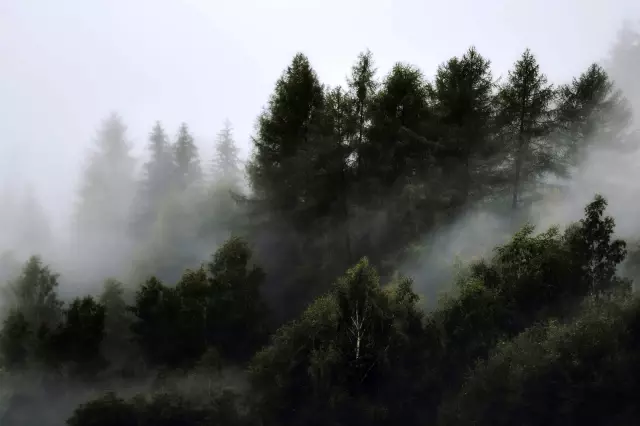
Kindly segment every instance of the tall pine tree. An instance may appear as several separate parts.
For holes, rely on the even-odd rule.
[[[512,209],[516,210],[522,201],[526,188],[526,184],[535,182],[536,178],[548,171],[553,171],[557,166],[554,149],[548,137],[552,130],[552,105],[555,95],[554,87],[549,84],[545,75],[540,71],[540,67],[534,55],[527,49],[515,64],[513,70],[509,71],[507,82],[499,91],[499,117],[500,123],[503,127],[505,141],[509,146],[509,169],[512,174]]]
[[[221,185],[231,189],[238,190],[242,179],[241,170],[241,162],[239,156],[239,151],[233,137],[233,132],[230,121],[226,120],[223,128],[218,134],[215,146],[215,154],[212,167],[214,181]]]
[[[75,214],[76,261],[82,264],[83,273],[94,275],[108,276],[121,273],[122,264],[129,255],[128,251],[131,241],[129,231],[131,209],[136,190],[135,169],[135,160],[130,153],[130,145],[127,139],[125,126],[119,116],[114,113],[103,122],[98,132],[95,149],[90,157],[81,182],[78,203]]]
[[[632,114],[628,101],[614,85],[605,70],[597,64],[592,64],[587,70],[569,84],[565,84],[559,88],[558,133],[565,145],[567,165],[574,165],[584,158],[585,150],[590,146],[595,146],[603,148],[617,148],[624,147],[626,140],[625,132],[631,122]]]
[[[127,214],[132,201],[135,161],[130,153],[130,146],[126,136],[126,128],[118,114],[113,113],[110,117],[105,120],[99,130],[96,142],[96,149],[90,157],[84,176],[80,190],[80,197],[77,212],[77,222],[82,231],[90,234],[102,232],[111,232],[115,230],[123,230],[127,219]]]
[[[372,53],[367,50],[359,55],[357,61],[353,66],[351,71],[351,75],[348,80],[350,103],[349,125],[347,129],[351,137],[351,144],[356,152],[367,142],[369,128],[371,124],[371,109],[372,101],[376,93],[378,83],[375,77],[376,70]],[[360,159],[358,156],[357,161],[360,166]]]
[[[369,180],[370,189],[380,195],[393,187],[404,184],[402,178],[413,176],[427,168],[432,148],[424,144],[422,138],[415,137],[423,134],[424,127],[431,115],[428,99],[428,84],[420,70],[413,66],[397,63],[387,77],[372,103],[372,120],[369,141],[361,147],[358,157],[363,169],[360,174]],[[378,203],[383,200],[378,197]]]
[[[494,111],[494,85],[490,68],[490,62],[479,54],[473,46],[460,58],[455,57],[439,67],[436,75],[432,94],[434,106],[436,132],[442,147],[438,155],[440,165],[444,168],[445,178],[452,190],[452,207],[464,209],[470,200],[477,200],[486,194],[492,170],[491,165],[496,149],[493,135],[494,125],[493,121]]]
[[[138,188],[134,221],[134,229],[136,235],[145,236],[157,218],[158,212],[169,196],[172,188],[172,181],[174,170],[171,148],[166,134],[160,122],[156,122],[149,136],[148,151],[150,155],[148,162],[144,165],[143,176]]]
[[[176,177],[176,189],[183,190],[191,187],[199,182],[202,176],[202,172],[198,150],[197,146],[195,145],[193,137],[190,133],[186,123],[182,123],[178,131],[177,137],[173,147],[174,151],[174,162]]]
[[[248,170],[252,188],[257,196],[266,201],[269,208],[280,214],[296,211],[310,201],[306,193],[304,184],[313,178],[307,174],[309,170],[306,166],[310,156],[310,145],[318,128],[318,120],[321,119],[324,105],[324,95],[323,88],[305,55],[297,54],[290,65],[277,82],[266,111],[258,118],[258,133],[254,139],[255,149]]]

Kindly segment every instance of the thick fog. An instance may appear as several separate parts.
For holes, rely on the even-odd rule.
[[[399,0],[350,1],[250,0],[223,1],[195,0],[64,0],[0,0],[0,280],[5,281],[31,254],[38,254],[60,274],[61,296],[93,294],[111,276],[133,285],[152,273],[174,284],[183,268],[207,259],[229,235],[223,221],[238,217],[227,190],[215,193],[216,187],[192,185],[197,176],[214,174],[216,145],[225,132],[226,119],[243,161],[250,155],[257,117],[268,102],[276,81],[297,51],[307,54],[322,83],[333,86],[343,84],[360,51],[371,50],[380,80],[398,60],[418,66],[430,81],[440,64],[473,46],[491,62],[494,78],[502,79],[527,47],[535,54],[544,73],[554,85],[569,83],[595,61],[602,64],[628,99],[635,114],[627,132],[640,130],[640,62],[632,69],[623,63],[611,64],[610,57],[625,20],[640,19],[640,2],[632,0],[465,0],[434,2]],[[428,298],[452,280],[458,264],[489,253],[527,219],[541,230],[554,224],[565,225],[581,218],[584,207],[598,192],[606,197],[619,235],[631,241],[640,239],[640,153],[591,149],[572,170],[568,179],[558,182],[564,189],[547,194],[514,223],[491,204],[473,204],[456,219],[420,238],[423,251],[397,268],[415,279],[417,291]],[[147,204],[155,188],[140,188],[141,176],[148,171],[150,137],[160,145],[174,143],[197,151],[202,163],[194,165],[185,153],[176,186],[169,195],[154,195],[158,205]],[[385,212],[366,212],[367,220],[350,224],[353,234],[386,234],[374,228],[385,226]],[[52,417],[66,418],[77,403],[90,397],[81,385],[63,406],[49,405]],[[262,248],[266,259],[291,270],[285,253]],[[244,374],[230,369],[224,380],[243,385]],[[131,393],[152,386],[143,380],[130,389]],[[155,213],[152,219],[132,209],[132,205]],[[198,223],[204,208],[215,220]],[[0,415],[4,390],[17,384],[0,384]],[[239,173],[238,193],[247,189],[247,183]],[[599,146],[607,146],[607,135],[598,132]],[[159,183],[164,179],[162,167],[154,172]],[[510,200],[500,198],[496,203],[509,208]]]
[[[78,268],[64,263],[72,259],[100,275],[113,272],[103,263],[121,264],[133,248],[132,235],[106,235],[102,247],[78,248],[70,232],[81,183],[101,123],[112,112],[117,112],[126,126],[138,174],[145,160],[148,135],[156,119],[161,121],[169,137],[173,139],[181,122],[187,122],[207,168],[215,138],[225,119],[230,119],[243,159],[248,155],[256,117],[266,103],[275,81],[296,51],[306,52],[324,84],[341,84],[358,53],[368,48],[374,53],[380,76],[387,72],[397,60],[416,64],[430,77],[442,60],[462,53],[472,44],[491,61],[495,76],[504,76],[526,46],[534,52],[551,82],[563,83],[582,72],[593,60],[604,62],[624,19],[640,15],[640,4],[631,0],[487,2],[457,1],[434,4],[406,1],[299,2],[291,0],[230,2],[147,0],[128,2],[117,0],[48,2],[43,0],[3,1],[0,5],[0,187],[5,205],[34,205],[25,210],[43,217],[49,229],[39,231],[20,225],[34,220],[23,215],[3,218],[2,251],[11,250],[22,258],[35,249],[66,273]],[[633,189],[617,183],[618,178],[628,182],[636,164],[631,157],[614,158],[604,164],[601,156],[597,164],[583,163],[578,178],[571,182],[571,201],[547,202],[538,217],[541,225],[578,218],[582,208],[596,189],[607,196],[622,230],[634,231],[632,217],[625,215],[637,198]],[[486,213],[469,213],[468,218],[428,240],[445,238],[451,249],[439,251],[437,264],[455,258],[462,248],[475,253],[476,239],[482,250],[493,245],[499,232],[485,232],[503,225]],[[33,248],[38,238],[24,236],[25,229],[51,243]],[[190,249],[211,252],[211,247]]]

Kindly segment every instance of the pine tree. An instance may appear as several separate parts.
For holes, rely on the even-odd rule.
[[[159,210],[171,192],[174,167],[171,149],[167,136],[160,122],[156,122],[149,136],[148,150],[150,154],[150,159],[144,166],[144,174],[138,188],[133,224],[137,235],[145,235],[156,220]]]
[[[592,64],[587,70],[569,84],[565,84],[559,88],[559,105],[557,116],[558,135],[564,143],[567,165],[574,165],[582,159],[588,147],[593,146],[608,148],[622,148],[627,139],[625,133],[632,119],[632,113],[627,99],[623,97],[622,92],[614,87],[613,83],[604,69],[596,64]]]
[[[513,70],[509,71],[507,82],[499,91],[499,122],[503,126],[504,136],[509,145],[510,169],[512,173],[512,209],[517,209],[522,200],[526,184],[534,181],[536,177],[548,171],[554,170],[557,164],[554,158],[554,152],[548,137],[552,129],[551,107],[555,96],[555,92],[552,85],[548,83],[546,76],[540,71],[540,67],[534,55],[527,49],[515,64]]]
[[[231,124],[229,120],[225,120],[224,127],[218,134],[215,149],[215,156],[213,160],[213,174],[214,178],[218,183],[235,190],[239,189],[241,178],[241,173],[240,160],[238,155],[239,151],[236,145],[233,137]]]
[[[297,54],[290,65],[277,82],[266,111],[260,116],[258,123],[258,133],[254,139],[255,149],[248,170],[252,188],[257,196],[266,201],[273,210],[280,213],[292,212],[310,201],[305,193],[305,184],[314,177],[308,175],[307,161],[312,155],[312,142],[324,104],[324,96],[323,89],[307,58],[302,54]]]
[[[495,152],[495,146],[491,146],[493,142],[494,85],[490,68],[490,62],[480,55],[472,46],[461,58],[454,57],[439,67],[436,75],[432,93],[434,111],[441,150],[438,154],[439,162],[445,173],[444,179],[453,187],[452,204],[454,208],[465,208],[470,198],[477,200],[486,194],[488,176],[491,171],[491,157]]]
[[[325,198],[328,205],[328,213],[332,215],[331,228],[335,230],[340,229],[341,238],[344,242],[344,258],[349,265],[352,261],[353,255],[351,223],[353,216],[353,207],[356,202],[356,166],[353,160],[358,146],[365,140],[366,124],[362,111],[369,106],[364,103],[366,98],[359,107],[356,98],[352,98],[350,93],[343,91],[341,87],[328,90],[326,96],[325,119],[330,135],[327,139],[326,153],[322,157],[324,171],[322,185],[326,187],[326,193]],[[359,116],[363,121],[358,121]]]
[[[387,76],[371,102],[371,121],[368,131],[368,136],[357,150],[357,185],[359,210],[358,223],[377,223],[375,233],[366,228],[357,236],[360,248],[358,252],[369,256],[375,265],[380,265],[384,258],[404,248],[408,240],[425,231],[425,225],[431,223],[437,205],[434,196],[440,193],[427,185],[433,169],[433,156],[436,145],[429,140],[428,130],[432,114],[428,99],[429,85],[421,71],[415,67],[398,62]]]
[[[174,153],[174,164],[176,175],[176,181],[177,189],[182,190],[186,189],[199,182],[202,176],[200,161],[197,147],[186,123],[182,123],[178,131],[177,139],[173,147]]]
[[[427,167],[432,147],[425,144],[419,136],[423,134],[424,126],[431,114],[428,102],[428,84],[420,70],[412,66],[398,63],[385,79],[372,104],[372,119],[369,142],[361,147],[358,157],[363,169],[360,174],[371,181],[369,186],[372,191],[380,193],[388,190],[395,185],[400,183],[401,178],[418,174]]]
[[[74,261],[79,267],[74,269],[75,279],[86,280],[95,275],[112,276],[122,273],[122,264],[128,261],[132,240],[130,232],[131,214],[136,190],[135,161],[130,152],[130,146],[126,133],[126,128],[119,116],[114,113],[104,121],[98,131],[94,150],[88,159],[88,163],[81,180],[78,201],[75,209],[73,235]]]
[[[351,111],[349,125],[346,131],[352,136],[351,144],[355,152],[366,143],[368,136],[368,132],[371,122],[371,105],[376,93],[378,83],[375,79],[375,75],[376,71],[372,53],[367,50],[359,55],[356,64],[352,67],[351,74],[348,82]]]
[[[89,159],[80,190],[80,197],[76,215],[76,223],[83,238],[111,236],[115,239],[127,229],[128,217],[135,189],[135,182],[134,175],[135,161],[130,153],[130,146],[126,136],[126,129],[120,117],[114,113],[101,124],[96,143],[96,149]]]

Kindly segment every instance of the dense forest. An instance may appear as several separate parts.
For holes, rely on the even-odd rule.
[[[532,52],[525,49],[506,76],[493,76],[490,60],[473,47],[442,63],[430,80],[415,66],[400,62],[380,77],[371,51],[357,56],[343,88],[323,85],[304,53],[296,54],[275,84],[272,95],[257,120],[250,159],[242,162],[231,123],[227,121],[213,144],[215,156],[204,160],[186,122],[173,135],[158,121],[149,129],[148,154],[142,167],[132,154],[124,118],[114,113],[101,123],[80,186],[65,250],[48,234],[45,215],[33,194],[4,204],[1,223],[11,223],[1,241],[16,244],[0,258],[2,325],[0,331],[0,422],[1,426],[314,425],[639,425],[636,397],[640,389],[640,300],[634,291],[634,277],[640,277],[640,250],[617,234],[605,197],[594,193],[573,222],[543,229],[534,228],[536,207],[568,196],[567,182],[591,159],[607,153],[624,158],[640,151],[640,136],[634,117],[640,109],[640,33],[626,26],[606,61],[594,63],[571,81],[551,83]],[[490,249],[480,257],[441,265],[441,230],[452,228],[473,209],[481,209],[500,219]]]

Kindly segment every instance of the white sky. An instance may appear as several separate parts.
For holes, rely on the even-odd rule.
[[[371,48],[382,75],[397,61],[405,61],[420,66],[429,77],[444,60],[464,52],[472,43],[493,62],[496,74],[504,73],[527,46],[537,55],[544,71],[557,83],[581,72],[591,62],[603,58],[623,19],[640,19],[640,0],[449,0],[440,2],[405,0],[0,0],[0,186],[32,182],[49,210],[57,216],[68,212],[82,163],[98,124],[112,109],[118,111],[127,122],[137,153],[142,151],[154,120],[161,120],[172,135],[181,121],[187,122],[207,154],[225,117],[233,122],[237,141],[246,153],[255,118],[265,104],[276,80],[297,50],[306,53],[324,83],[341,84],[359,52]]]

